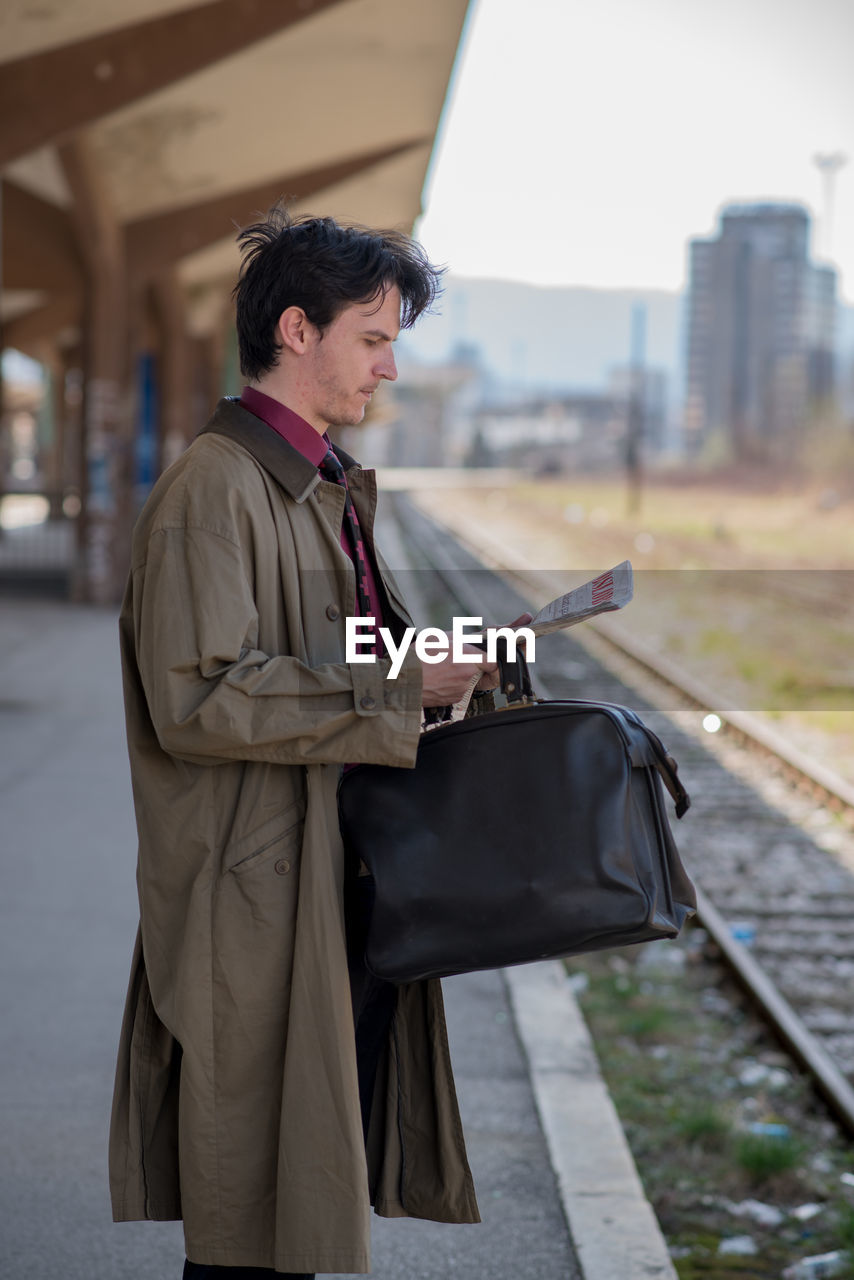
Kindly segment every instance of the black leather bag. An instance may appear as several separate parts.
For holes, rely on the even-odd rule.
[[[414,770],[360,764],[345,774],[339,789],[339,812],[346,849],[366,864],[375,881],[375,900],[366,949],[366,964],[376,976],[394,982],[445,976],[675,936],[696,907],[695,893],[675,847],[664,803],[662,782],[673,797],[680,818],[690,801],[661,742],[631,709],[612,704],[568,700],[526,703],[433,729],[422,736]]]

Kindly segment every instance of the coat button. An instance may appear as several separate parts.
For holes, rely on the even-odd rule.
[[[276,874],[284,876],[290,872],[290,862],[285,859],[278,859],[275,864],[274,867]]]
[[[366,710],[373,710],[376,706],[376,701],[374,697],[370,695],[365,695],[361,698],[360,703],[361,707]]]
[[[329,620],[336,621],[340,616],[340,610],[335,604],[329,604],[326,609],[326,615]]]

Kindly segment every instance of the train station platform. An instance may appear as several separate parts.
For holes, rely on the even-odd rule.
[[[0,601],[0,832],[4,883],[0,903],[0,1134],[0,1275],[16,1280],[168,1280],[181,1275],[183,1248],[180,1224],[112,1224],[107,1191],[106,1144],[114,1060],[137,913],[134,875],[136,841],[123,728],[116,621],[113,611],[29,599]],[[377,1280],[445,1280],[452,1275],[487,1280],[627,1280],[676,1276],[651,1210],[643,1195],[562,968],[556,963],[452,979],[445,984],[452,1050],[483,1225],[452,1227],[412,1221],[374,1219],[373,1274]]]

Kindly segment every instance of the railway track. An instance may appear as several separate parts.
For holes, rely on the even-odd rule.
[[[810,1076],[841,1124],[854,1132],[854,787],[816,765],[751,716],[729,712],[722,718],[724,732],[712,735],[702,730],[704,716],[716,711],[715,696],[639,647],[624,628],[599,629],[590,624],[540,639],[533,676],[536,691],[548,698],[581,697],[627,704],[637,709],[675,755],[692,800],[692,811],[675,832],[683,857],[700,890],[699,917],[729,966],[779,1036]],[[498,623],[532,607],[533,592],[546,590],[543,573],[503,563],[493,547],[469,545],[425,515],[405,494],[389,497],[409,564],[407,588],[420,603],[424,621],[444,625],[449,614],[470,614]]]

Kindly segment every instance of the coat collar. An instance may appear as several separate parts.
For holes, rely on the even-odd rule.
[[[200,434],[210,433],[222,435],[245,448],[276,480],[295,502],[303,502],[320,483],[320,477],[315,466],[276,432],[242,406],[237,398],[226,397],[220,400],[213,415]],[[336,444],[335,451],[346,471],[357,465],[355,460]]]

